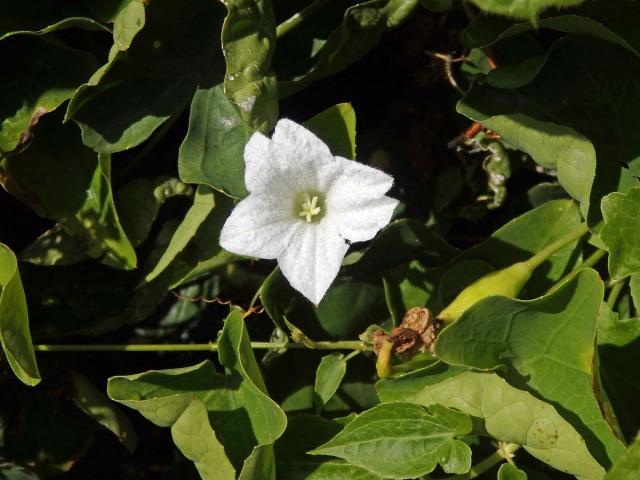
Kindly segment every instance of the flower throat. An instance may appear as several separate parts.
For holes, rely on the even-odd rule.
[[[295,204],[295,209],[298,216],[307,223],[315,223],[319,222],[325,213],[324,198],[319,192],[305,192],[297,196]]]

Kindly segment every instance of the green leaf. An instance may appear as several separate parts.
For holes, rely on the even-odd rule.
[[[443,330],[438,336],[437,357],[448,363],[481,369],[508,368],[507,378],[556,406],[562,412],[568,412],[572,425],[585,439],[594,456],[604,465],[614,461],[624,452],[624,447],[603,418],[593,390],[594,374],[593,370],[594,344],[598,314],[603,294],[602,282],[595,271],[589,269],[580,272],[573,280],[566,283],[552,294],[530,301],[522,301],[499,297],[490,297],[473,306],[458,320]]]
[[[171,427],[171,434],[175,444],[186,457],[194,463],[200,475],[203,480],[235,480],[235,470],[229,461],[209,422],[207,410],[201,400],[194,398],[188,405]]]
[[[195,89],[194,79],[188,78],[175,80],[169,79],[138,78],[124,73],[120,75],[115,73],[107,77],[109,86],[85,101],[73,116],[73,120],[80,126],[83,142],[89,147],[100,153],[113,153],[133,148],[143,142],[161,125],[173,115],[182,111]]]
[[[152,179],[144,178],[137,179],[121,187],[117,192],[116,199],[119,209],[120,221],[132,244],[137,247],[147,238],[162,206],[166,200],[175,196],[184,195],[189,196],[193,195],[193,189],[175,178],[163,176]]]
[[[546,168],[557,169],[558,181],[569,194],[581,203],[581,209],[585,216],[589,209],[589,196],[596,171],[596,154],[593,144],[586,138],[569,127],[537,119],[520,111],[514,111],[510,106],[514,96],[509,92],[505,93],[491,87],[475,85],[456,106],[458,112],[499,134],[504,142],[530,155],[535,162]]]
[[[3,477],[4,475],[4,480],[38,480],[42,479],[34,473],[28,471],[22,467],[16,466],[10,466],[6,467],[3,467],[2,472]]]
[[[635,274],[630,276],[630,283],[629,281],[630,292],[636,312],[640,314],[640,274]]]
[[[587,449],[584,440],[567,421],[563,419],[553,407],[524,391],[513,388],[503,379],[492,373],[463,372],[455,376],[425,387],[420,391],[405,398],[405,401],[414,402],[427,406],[438,404],[457,409],[470,416],[484,419],[484,428],[488,434],[497,440],[522,445],[530,454],[558,470],[574,475],[578,478],[588,480],[597,480],[603,478],[604,470],[593,458]]]
[[[187,212],[184,218],[174,233],[169,244],[153,270],[146,276],[145,281],[149,282],[155,278],[164,270],[165,270],[181,251],[183,251],[188,244],[197,233],[201,226],[211,214],[215,207],[215,201],[213,192],[207,186],[200,186],[196,192],[192,206]]]
[[[317,114],[306,122],[306,127],[314,133],[329,146],[329,148],[334,155],[353,160],[356,158],[356,115],[354,110],[350,103],[341,103],[331,107]]]
[[[490,106],[489,116],[523,113],[538,120],[568,127],[590,141],[594,146],[597,162],[593,161],[587,145],[580,141],[577,150],[571,144],[571,161],[559,172],[560,182],[570,193],[581,201],[583,212],[588,212],[589,225],[595,225],[601,220],[600,201],[603,196],[613,191],[627,191],[638,183],[636,175],[640,168],[637,137],[634,133],[637,127],[637,109],[640,102],[640,89],[626,88],[640,73],[640,60],[637,55],[612,44],[587,36],[570,35],[554,43],[543,67],[530,84],[516,91],[484,89],[485,95],[480,110]],[[594,96],[592,91],[599,91],[599,95]],[[531,151],[536,147],[530,146],[527,150]],[[588,195],[589,203],[585,202]]]
[[[224,83],[224,92],[231,101],[240,107],[239,112],[245,123],[252,129],[266,132],[272,128],[278,117],[278,98],[276,77],[271,68],[271,60],[276,42],[276,26],[271,0],[231,0],[225,3],[228,12],[222,27],[222,47],[225,54],[226,72]]]
[[[279,81],[278,88],[281,98],[286,97],[304,88],[316,80],[335,74],[361,58],[377,44],[384,33],[400,25],[405,19],[411,15],[417,6],[417,0],[372,0],[347,8],[341,25],[331,33],[317,55],[318,61],[308,72],[289,81]]]
[[[185,217],[172,234],[168,243],[163,248],[162,254],[153,265],[144,282],[148,284],[156,279],[165,284],[170,288],[174,288],[201,274],[228,263],[238,258],[223,251],[217,240],[223,224],[233,207],[232,200],[222,195],[214,196],[208,187],[200,186],[193,205]]]
[[[108,399],[104,393],[96,388],[84,375],[72,371],[71,376],[74,391],[73,398],[74,403],[85,413],[105,428],[113,433],[126,448],[130,453],[134,452],[137,442],[137,435],[128,419],[116,405]]]
[[[89,30],[99,30],[109,33],[109,29],[91,17],[93,12],[87,2],[67,2],[63,4],[53,1],[27,2],[7,1],[0,5],[0,41],[14,35],[41,35],[62,29],[77,27]]]
[[[450,455],[459,455],[455,448],[461,448],[466,452],[467,460],[464,464],[467,470],[447,472],[464,473],[470,468],[471,453],[469,448],[459,447],[460,441],[455,438],[470,432],[472,427],[471,422],[467,416],[438,406],[434,407],[429,414],[423,407],[410,403],[387,403],[368,410],[359,415],[334,437],[309,453],[313,455],[330,455],[345,459],[349,463],[384,477],[402,478],[422,476],[434,470],[439,462],[443,467],[451,466]]]
[[[363,330],[371,323],[382,323],[387,317],[384,307],[383,289],[379,286],[353,279],[338,278],[332,285],[316,308],[291,288],[279,269],[275,269],[265,280],[261,288],[261,301],[270,317],[281,329],[286,330],[284,317],[295,319],[296,326],[313,338],[329,335],[334,337],[351,338]]]
[[[196,92],[192,102],[187,135],[180,147],[178,159],[179,178],[188,183],[203,183],[234,198],[241,198],[248,195],[244,184],[244,147],[253,131],[242,121],[237,107],[230,102],[223,92],[222,86],[199,88]]]
[[[96,151],[111,153],[133,148],[148,138],[160,125],[185,108],[199,83],[210,84],[216,71],[220,71],[222,60],[217,39],[224,10],[222,5],[202,0],[190,3],[188,8],[176,0],[131,3],[119,13],[115,23],[120,27],[114,29],[114,42],[108,63],[95,72],[91,79],[75,94],[69,106],[66,118],[73,118],[80,126],[84,142]],[[144,3],[144,16],[140,7]]]
[[[29,36],[13,38],[0,42],[0,54],[5,58],[12,58],[10,75],[5,74],[0,77],[0,139],[0,152],[9,152],[26,146],[32,135],[30,130],[42,116],[54,110],[71,97],[77,87],[89,78],[97,63],[91,55],[34,37]]]
[[[15,255],[6,245],[0,243],[0,340],[7,360],[14,374],[24,383],[31,386],[38,384],[41,380],[37,365],[29,327],[27,305]]]
[[[597,341],[598,345],[612,345],[621,347],[630,343],[640,336],[640,318],[625,318],[621,319],[617,312],[613,311],[606,302],[602,302],[600,308],[597,327]]]
[[[463,289],[491,268],[497,270],[527,259],[549,244],[575,229],[581,222],[581,216],[574,202],[566,200],[555,200],[547,202],[507,223],[481,243],[463,252],[447,264],[428,269],[424,266],[425,262],[416,261],[387,270],[384,274],[387,303],[394,318],[397,322],[408,309],[418,306],[426,306],[434,312],[438,312]],[[534,297],[542,294],[561,278],[568,266],[574,262],[576,243],[562,249],[545,262],[546,266],[540,268],[535,271],[522,292],[522,296]]]
[[[625,454],[617,461],[607,473],[605,480],[633,480],[637,475],[640,470],[640,437],[637,437],[629,447]]]
[[[39,123],[34,130],[34,138],[28,149],[19,155],[6,158],[0,168],[4,171],[6,188],[16,197],[23,200],[41,216],[59,221],[66,232],[78,239],[87,255],[115,268],[132,269],[136,267],[136,254],[122,227],[114,204],[110,178],[110,157],[96,154],[81,144],[75,126],[57,124],[51,118]]]
[[[323,405],[327,403],[336,392],[339,387],[346,372],[347,364],[344,359],[344,355],[339,353],[334,353],[323,356],[317,369],[314,390],[321,400]]]
[[[517,1],[491,0],[472,0],[477,6],[486,12],[518,18],[535,20],[539,13],[546,9],[553,7],[557,8],[575,6],[583,2],[585,0],[531,0]]]
[[[522,470],[518,469],[515,465],[508,463],[504,463],[499,468],[497,476],[497,480],[527,480],[527,474]]]
[[[622,47],[636,54],[640,54],[640,38],[636,36],[637,31],[634,24],[630,19],[637,13],[636,7],[633,3],[626,0],[611,0],[607,2],[586,2],[572,14],[567,14],[538,19],[535,26],[530,22],[524,22],[514,23],[500,17],[483,15],[476,18],[463,32],[463,43],[470,48],[486,48],[506,39],[532,30],[536,28],[554,30],[566,33],[587,34]]]
[[[437,384],[451,378],[455,377],[468,369],[464,367],[451,366],[443,362],[437,362],[435,364],[401,375],[379,380],[375,386],[377,394],[382,402],[387,402],[404,401],[408,398],[422,391],[425,387]]]
[[[342,460],[337,460],[327,456],[306,454],[306,452],[329,440],[342,429],[341,425],[335,421],[312,415],[297,415],[290,419],[286,430],[280,439],[275,443],[275,451],[277,462],[278,480],[320,480],[324,479],[341,480],[381,480],[380,476],[374,475],[359,467],[353,466]]]
[[[386,303],[395,325],[399,325],[408,309],[418,306],[427,306],[439,312],[443,307],[439,301],[436,287],[443,272],[442,268],[427,269],[421,261],[415,260],[404,265],[400,265],[384,272],[383,279]]]
[[[609,251],[608,262],[609,271],[613,279],[619,279],[635,273],[640,273],[640,229],[636,220],[640,214],[640,187],[634,187],[626,193],[611,193],[602,199],[602,212],[605,223],[600,232],[600,237]]]
[[[378,274],[382,270],[413,260],[419,260],[430,266],[439,265],[454,257],[458,252],[456,248],[449,244],[436,232],[423,223],[413,219],[400,219],[392,222],[381,230],[364,253],[354,261],[354,268],[366,275],[374,273]]]
[[[256,468],[260,471],[272,471],[274,462],[272,449],[260,446],[270,447],[286,428],[286,416],[279,406],[268,397],[264,383],[250,345],[250,341],[240,312],[234,309],[226,319],[223,331],[218,341],[220,363],[228,370],[227,376],[216,373],[212,363],[208,360],[192,367],[147,372],[135,375],[109,378],[107,390],[110,398],[139,411],[144,416],[155,424],[165,427],[176,425],[195,397],[203,403],[208,413],[210,425],[236,471],[240,471],[245,460],[253,466],[245,467],[249,469]],[[191,458],[197,455],[201,462],[206,462],[214,456],[202,456],[195,450],[186,455]],[[216,467],[206,463],[202,463],[199,467],[201,471]],[[201,435],[212,438],[208,430]],[[194,443],[185,439],[185,446]]]

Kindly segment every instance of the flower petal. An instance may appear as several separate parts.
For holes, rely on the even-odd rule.
[[[257,132],[253,134],[245,147],[244,155],[245,163],[245,183],[248,191],[254,193],[261,192],[271,192],[285,189],[300,192],[307,190],[325,191],[339,174],[339,168],[325,143],[308,130],[292,121],[287,119],[282,119],[276,125],[272,140]]]
[[[371,239],[376,233],[390,221],[394,210],[399,201],[384,195],[391,187],[394,179],[389,175],[377,169],[349,160],[339,157],[335,157],[341,171],[340,175],[331,185],[326,196],[327,212],[326,220],[332,223],[342,236],[352,241],[363,241]]]
[[[293,154],[290,160],[296,163],[303,161],[311,162],[315,160],[312,156],[328,160],[330,157],[333,161],[332,155],[327,145],[312,132],[300,125],[288,119],[282,119],[276,124],[272,140],[276,145],[289,149]]]
[[[335,161],[341,172],[340,176],[331,186],[328,196],[334,196],[340,199],[348,198],[367,199],[380,197],[386,193],[393,185],[393,177],[380,170],[355,161],[335,156]]]
[[[327,290],[337,275],[348,247],[345,241],[331,225],[325,222],[314,224],[307,224],[300,222],[302,226],[290,240],[290,245],[278,257],[278,263],[284,275],[292,286],[312,302],[317,305],[324,296]]]
[[[365,199],[358,202],[352,200],[348,203],[336,208],[332,206],[327,207],[328,212],[326,220],[334,225],[337,231],[345,238],[353,242],[364,241],[368,240],[374,237],[378,231],[388,224],[392,217],[394,210],[398,204],[398,200],[385,196],[374,199]]]
[[[224,249],[237,254],[267,259],[274,259],[288,246],[290,237],[295,234],[296,226],[302,223],[292,215],[290,202],[272,196],[252,194],[238,203],[225,222],[220,235],[220,244]]]
[[[270,183],[276,181],[282,168],[278,164],[277,157],[273,154],[272,141],[261,133],[255,132],[246,144],[244,152],[245,168],[245,183],[246,187],[249,192],[256,192],[268,187]]]

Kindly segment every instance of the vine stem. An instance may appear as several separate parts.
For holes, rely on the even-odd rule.
[[[614,308],[619,295],[626,282],[626,279],[622,279],[615,282],[612,286],[608,296],[606,302],[609,307],[613,309]]]
[[[570,280],[575,277],[578,273],[587,268],[590,268],[594,266],[608,253],[604,250],[598,249],[588,257],[575,269],[563,277],[559,280],[550,288],[549,288],[545,294],[551,293],[559,288],[559,286]]]
[[[34,345],[34,350],[42,352],[94,352],[98,351],[107,352],[151,352],[218,351],[218,342],[210,342],[201,344],[56,344],[44,344]],[[251,349],[258,349],[268,350],[277,349],[303,349],[326,350],[347,350],[362,351],[370,349],[363,341],[315,341],[312,348],[301,343],[251,342]]]
[[[553,242],[541,250],[525,262],[533,269],[536,268],[542,264],[545,260],[567,245],[585,235],[589,230],[586,222],[579,224],[578,227],[557,240]]]
[[[307,18],[311,16],[332,0],[316,0],[280,24],[276,28],[276,37],[280,38],[292,30]]]

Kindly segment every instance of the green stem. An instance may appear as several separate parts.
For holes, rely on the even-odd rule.
[[[558,289],[561,285],[575,277],[577,274],[587,268],[590,268],[596,265],[607,253],[605,250],[597,249],[575,269],[563,277],[558,281],[550,288],[549,288],[545,294],[551,293]]]
[[[314,14],[331,0],[315,0],[310,4],[276,27],[276,34],[277,38],[280,38],[292,30],[305,20]]]
[[[621,292],[626,282],[625,278],[614,283],[613,284],[607,298],[607,304],[612,310],[615,305],[619,295]]]
[[[535,269],[551,256],[567,245],[577,240],[589,231],[586,222],[580,224],[577,228],[545,247],[528,260],[525,262],[533,269]]]
[[[259,297],[260,297],[262,286],[260,286],[256,291],[251,300],[248,309],[248,311],[251,311],[253,308]]]
[[[579,268],[590,268],[596,265],[601,259],[607,255],[607,251],[600,249],[595,250],[589,257],[582,262]]]
[[[348,354],[344,357],[344,361],[346,362],[353,358],[362,352],[362,350],[354,350]]]
[[[218,351],[218,342],[211,342],[202,344],[60,344],[54,345],[46,344],[34,345],[35,351],[48,352],[94,352],[98,351],[105,352],[154,352],[167,351],[171,352],[188,351]],[[322,350],[352,350],[359,351],[368,350],[369,348],[364,342],[358,341],[316,341],[313,345],[313,349]],[[285,344],[274,342],[251,342],[251,349],[308,349],[309,347],[300,343],[289,343]]]

